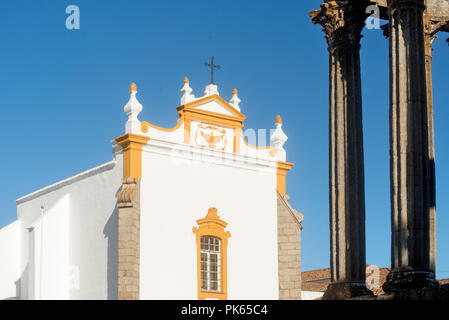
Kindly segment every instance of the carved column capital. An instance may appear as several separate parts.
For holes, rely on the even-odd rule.
[[[444,26],[447,22],[436,20],[431,16],[425,12],[423,17],[424,29],[424,38],[426,58],[430,59],[432,58],[431,53],[434,49],[432,46],[433,42],[436,38],[438,38],[437,34]]]
[[[359,45],[362,36],[361,34],[366,16],[365,12],[359,12],[346,0],[340,1],[329,1],[321,4],[321,9],[310,12],[309,15],[313,23],[322,25],[329,46],[329,50],[332,50],[338,47]]]

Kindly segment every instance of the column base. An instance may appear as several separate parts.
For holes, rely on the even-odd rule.
[[[435,277],[434,273],[431,271],[415,271],[393,270],[387,275],[387,280],[383,285],[383,290],[387,293],[394,294],[394,300],[436,300],[440,299],[440,293],[439,284]]]
[[[440,285],[440,299],[445,301],[449,301],[449,284],[443,284],[445,285]]]
[[[322,300],[345,300],[363,296],[368,297],[373,297],[373,293],[367,288],[365,283],[345,282],[332,282],[328,287],[326,291],[323,296]]]

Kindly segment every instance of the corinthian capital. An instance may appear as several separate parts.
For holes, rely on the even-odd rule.
[[[431,52],[432,52],[434,48],[432,46],[434,40],[439,37],[436,35],[440,32],[449,32],[449,16],[434,16],[427,10],[423,14],[424,34],[425,46],[426,52],[426,56],[431,56]],[[449,9],[449,3],[448,6]],[[448,40],[449,44],[449,38]]]
[[[314,24],[320,24],[323,28],[327,40],[330,48],[345,44],[359,44],[361,36],[361,31],[363,28],[366,15],[363,11],[357,10],[351,5],[350,5],[348,0],[334,1],[327,1],[321,4],[321,8],[319,10],[311,11],[309,15]]]

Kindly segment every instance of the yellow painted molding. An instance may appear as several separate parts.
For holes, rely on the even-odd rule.
[[[189,144],[191,143],[191,120],[224,127],[233,128],[234,130],[234,152],[238,154],[240,143],[235,134],[245,125],[243,123],[246,118],[245,116],[217,94],[216,94],[204,97],[177,107],[177,110],[180,117],[185,119],[184,132],[184,143]],[[195,107],[204,104],[214,100],[221,104],[221,105],[233,115],[227,115],[215,112],[200,109]]]
[[[234,128],[234,135],[233,140],[234,138],[233,145],[233,153],[238,154],[240,153],[240,138],[242,135],[242,129],[240,128]]]
[[[258,150],[266,150],[270,149],[275,150],[273,147],[269,146],[264,146],[260,147],[249,144],[243,137],[243,140],[245,144],[246,145],[250,148]]]
[[[237,117],[200,109],[186,106],[182,106],[177,108],[180,117],[184,117],[201,122],[206,122],[211,124],[234,128],[241,128],[244,126],[243,122],[245,118],[239,118]]]
[[[244,144],[250,148],[252,149],[259,150],[269,150],[269,154],[271,157],[275,157],[277,153],[276,149],[270,146],[265,146],[259,147],[248,143],[243,136],[242,131],[241,129],[237,130],[234,130],[234,153],[239,153],[240,151],[240,140],[243,140]]]
[[[245,120],[246,116],[244,115],[236,109],[228,102],[218,95],[216,94],[212,94],[214,95],[207,96],[193,101],[177,107],[178,112],[179,111],[183,109],[190,109],[206,103],[215,100],[218,102],[237,118],[241,119],[241,121]],[[222,114],[214,113],[220,115]]]
[[[183,116],[185,120],[184,121],[184,143],[186,144],[190,144],[191,142],[191,118]]]
[[[143,145],[147,144],[150,138],[145,136],[129,133],[128,133],[115,139],[116,142],[122,147],[123,155],[123,166],[124,170],[123,174],[123,178],[135,178],[140,179],[142,174],[142,158],[141,154]]]
[[[198,227],[193,227],[192,232],[196,235],[197,253],[197,277],[198,299],[203,300],[207,298],[211,298],[225,300],[228,298],[227,281],[227,256],[228,238],[232,236],[229,231],[225,231],[227,224],[225,221],[221,220],[217,213],[217,209],[212,207],[208,209],[208,212],[205,218],[197,220]],[[221,290],[220,292],[209,292],[201,290],[201,245],[200,241],[202,236],[213,236],[221,240],[221,282],[220,286]]]
[[[162,131],[167,132],[172,132],[180,128],[184,122],[184,118],[182,116],[178,121],[177,125],[175,127],[171,128],[163,128],[152,124],[146,121],[142,121],[141,124],[141,130],[143,133],[147,133],[149,129],[149,127]]]
[[[286,193],[286,177],[287,173],[294,165],[294,163],[285,162],[281,161],[277,161],[277,189],[283,197]]]

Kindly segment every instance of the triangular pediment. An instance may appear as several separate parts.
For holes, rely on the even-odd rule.
[[[214,94],[212,95],[201,98],[195,100],[178,107],[177,109],[181,112],[182,110],[189,109],[201,110],[209,113],[220,114],[229,117],[237,118],[242,122],[246,117],[225,100],[218,95]]]

